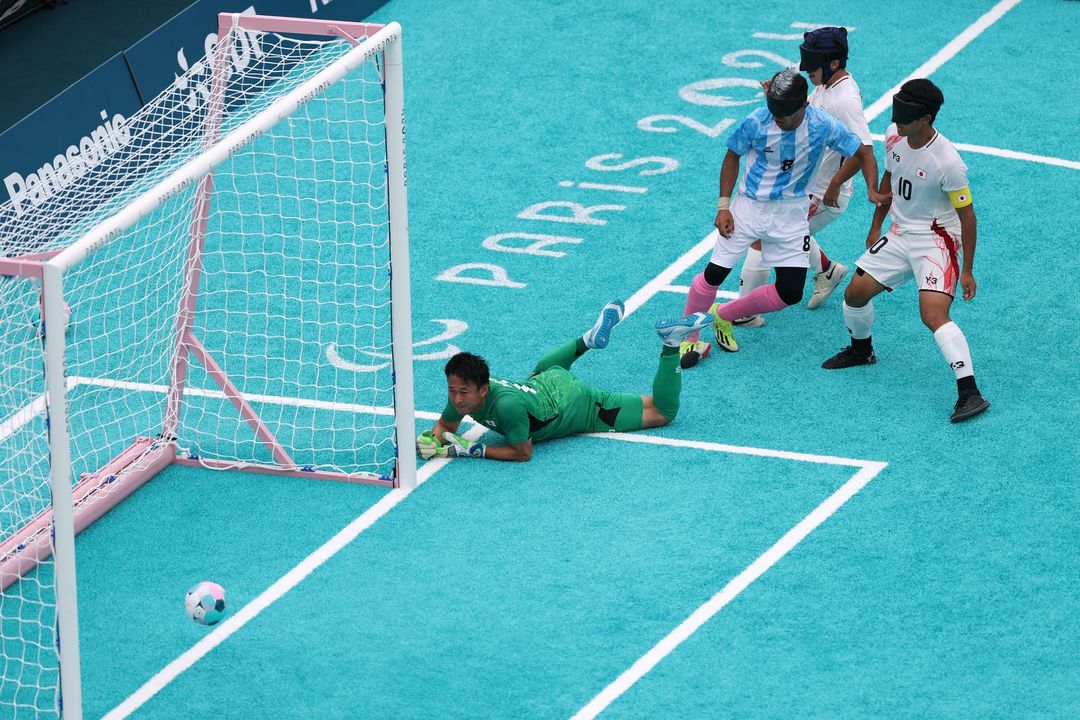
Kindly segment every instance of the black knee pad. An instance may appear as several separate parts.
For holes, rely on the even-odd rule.
[[[709,262],[703,272],[703,276],[708,285],[717,286],[721,285],[731,271],[731,268],[727,268]]]
[[[776,280],[775,285],[778,296],[787,305],[796,305],[802,300],[807,272],[807,268],[777,267],[776,272]]]

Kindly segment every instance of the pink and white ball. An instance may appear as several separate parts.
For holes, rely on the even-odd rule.
[[[197,623],[207,625],[214,625],[222,619],[225,613],[225,596],[223,588],[214,582],[202,581],[188,590],[185,599],[185,608],[189,616]]]

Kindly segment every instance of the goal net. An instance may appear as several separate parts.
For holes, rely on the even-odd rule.
[[[23,179],[0,212],[0,586],[0,651],[5,666],[0,686],[0,717],[56,716],[77,717],[81,706],[72,537],[163,468],[174,464],[396,486],[415,483],[412,389],[399,27],[223,14],[216,49],[133,117],[108,119],[104,133]],[[346,352],[358,359],[347,366],[330,360]]]

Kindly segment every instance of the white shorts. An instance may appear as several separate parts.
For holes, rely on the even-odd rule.
[[[850,202],[851,196],[841,194],[838,199],[838,207],[826,206],[818,196],[810,195],[810,206],[808,215],[810,234],[815,235],[824,228],[840,217],[846,210]]]
[[[935,225],[935,233],[895,233],[892,228],[862,255],[857,262],[858,267],[888,289],[892,290],[913,278],[917,281],[920,290],[935,291],[955,296],[960,272],[961,249],[959,227],[943,227]]]
[[[808,258],[810,233],[808,215],[809,198],[788,198],[764,201],[751,199],[738,192],[732,201],[730,209],[734,219],[734,230],[730,238],[718,235],[711,259],[711,263],[728,268],[735,267],[753,242],[758,240],[762,241],[762,263],[771,267],[809,267]]]

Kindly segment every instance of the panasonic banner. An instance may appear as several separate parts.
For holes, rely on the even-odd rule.
[[[21,214],[27,203],[39,204],[47,191],[65,178],[78,176],[72,169],[97,164],[129,141],[126,120],[202,58],[216,41],[217,15],[221,12],[238,12],[297,17],[320,17],[348,21],[362,21],[383,4],[386,0],[242,0],[234,4],[226,0],[199,0],[123,53],[116,55],[0,135],[0,177],[3,185],[0,204],[10,201],[15,214]],[[197,88],[192,88],[192,103],[205,100]]]

